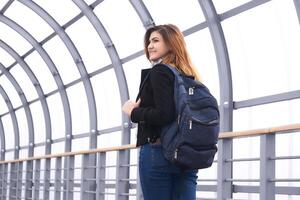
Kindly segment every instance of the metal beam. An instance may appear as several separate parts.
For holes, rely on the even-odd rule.
[[[14,131],[14,159],[18,159],[19,157],[19,145],[20,147],[19,139],[20,141],[19,134],[19,129],[16,115],[14,109],[10,100],[7,94],[1,85],[0,86],[0,92],[3,98],[7,105],[11,118]]]
[[[40,100],[44,116],[45,125],[46,141],[50,141],[51,139],[51,126],[50,115],[47,101],[46,100],[45,95],[42,89],[38,80],[35,75],[32,71],[31,69],[22,57],[10,46],[6,43],[0,39],[0,47],[4,49],[8,54],[10,54],[23,69],[28,76],[34,86]],[[34,146],[35,147],[34,141],[31,143],[29,143],[29,151],[33,151]],[[33,155],[33,152],[29,153]]]
[[[2,13],[3,14],[9,7],[13,2],[15,0],[9,0],[3,7],[0,11],[0,13]]]
[[[279,102],[283,101],[287,101],[300,98],[300,90],[295,90],[297,91],[292,91],[278,94],[261,97],[250,99],[242,101],[234,102],[234,109],[238,109],[248,107],[260,105],[266,104]]]
[[[220,118],[221,116],[220,130],[221,132],[226,131],[232,131],[233,104],[232,85],[232,80],[231,73],[230,64],[227,47],[222,28],[219,17],[211,0],[198,0],[204,14],[211,36],[214,47],[216,57],[218,65],[219,78],[220,94]],[[225,180],[232,177],[232,163],[224,161],[232,158],[232,139],[227,140],[220,140],[218,146],[219,150],[218,155],[218,196],[218,200],[232,198],[232,182],[226,182]]]
[[[33,1],[25,0],[17,0],[29,8],[37,14],[55,31],[67,48],[71,55],[79,73],[84,86],[88,104],[89,111],[90,125],[90,130],[97,130],[97,116],[95,99],[90,79],[85,66],[79,53],[73,42],[70,38],[65,31],[53,17],[42,8],[34,2]],[[71,151],[71,142],[67,143],[66,143],[65,150],[66,151]],[[72,134],[71,129],[69,126],[66,132],[68,134]],[[69,141],[70,140],[66,140],[66,142]]]
[[[260,199],[269,200],[274,200],[275,198],[275,182],[272,182],[269,180],[275,177],[275,160],[271,160],[270,158],[275,156],[275,134],[268,134],[260,136],[260,195]]]
[[[129,0],[139,17],[143,24],[145,28],[146,29],[147,29],[155,25],[155,23],[150,14],[148,10],[144,4],[143,1],[137,0]]]
[[[91,7],[90,7],[82,0],[72,0],[76,5],[84,14],[90,22],[98,34],[102,41],[110,57],[116,76],[117,80],[122,104],[129,99],[129,94],[125,75],[123,69],[122,64],[116,49],[108,34],[103,25],[93,11]],[[117,176],[116,193],[116,199],[122,200],[123,199],[128,199],[128,196],[120,195],[123,193],[129,193],[129,183],[121,180],[129,178],[129,167],[121,167],[121,165],[128,165],[130,161],[129,158],[129,152],[123,153],[118,152],[117,169],[117,173],[116,178]],[[122,120],[123,126],[122,133],[121,144],[130,144],[130,121],[129,117],[122,113]],[[95,148],[95,141],[90,141],[90,147]],[[94,156],[92,164],[96,164],[96,160]],[[94,173],[93,177],[95,177],[95,171],[92,172]],[[93,137],[90,138],[93,139]]]
[[[294,0],[294,3],[296,11],[298,17],[299,25],[300,23],[300,0]]]
[[[1,144],[0,151],[0,160],[5,160],[5,148],[6,150],[5,145],[5,137],[3,125],[1,117],[0,118],[0,146]]]
[[[11,83],[18,94],[23,105],[27,121],[28,133],[28,140],[29,138],[28,144],[29,146],[28,151],[28,155],[29,157],[33,156],[33,151],[34,135],[34,131],[32,115],[30,107],[29,107],[27,99],[22,89],[19,84],[8,70],[0,63],[0,69]],[[18,149],[19,151],[19,148]]]
[[[66,132],[71,131],[71,114],[69,102],[65,87],[60,76],[58,71],[55,65],[50,57],[44,49],[41,44],[39,44],[37,40],[30,34],[24,29],[22,27],[12,20],[1,14],[0,15],[0,22],[4,23],[5,24],[14,30],[18,33],[31,44],[34,48],[40,55],[48,67],[52,74],[58,88],[61,98],[63,106],[65,119],[65,128]],[[45,149],[46,154],[47,154],[51,153],[51,140],[47,141],[47,143]]]

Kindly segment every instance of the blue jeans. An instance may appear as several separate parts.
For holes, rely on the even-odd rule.
[[[181,171],[179,167],[172,164],[166,160],[162,153],[162,148],[160,144],[146,144],[140,147],[139,164],[140,181],[144,197],[144,200],[195,200],[196,198],[197,174],[198,170]]]

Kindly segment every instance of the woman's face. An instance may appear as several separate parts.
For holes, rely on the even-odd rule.
[[[169,48],[164,41],[160,33],[156,31],[152,32],[149,38],[149,44],[147,48],[149,56],[149,60],[153,62],[157,61],[161,58],[165,56],[169,51]]]

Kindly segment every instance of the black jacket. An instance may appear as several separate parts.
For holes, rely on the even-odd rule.
[[[149,69],[142,70],[141,79],[141,84],[149,72],[150,74],[146,80],[143,88],[140,95],[141,101],[139,108],[134,108],[131,114],[131,121],[137,123],[138,123],[137,146],[140,146],[148,142],[149,138],[153,142],[160,137],[160,131],[162,126],[167,124],[175,120],[175,116],[174,89],[174,75],[172,71],[163,65],[158,64]]]

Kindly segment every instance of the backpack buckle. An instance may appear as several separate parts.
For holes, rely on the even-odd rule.
[[[193,87],[189,87],[188,93],[189,95],[193,95],[194,93],[194,88]]]

